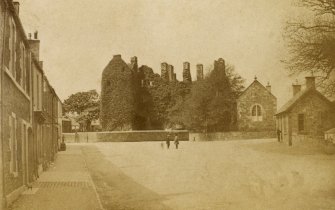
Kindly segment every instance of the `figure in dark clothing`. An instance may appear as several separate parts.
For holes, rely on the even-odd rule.
[[[277,134],[278,142],[282,141],[281,140],[281,132],[282,134],[281,130],[277,129]]]
[[[169,149],[170,143],[170,135],[168,134],[166,138],[166,141],[167,149]]]
[[[178,148],[179,142],[177,133],[174,138],[174,143],[176,147],[177,150]]]

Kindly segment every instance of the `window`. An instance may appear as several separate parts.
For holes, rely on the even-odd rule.
[[[304,125],[305,127],[304,118],[304,114],[298,114],[298,131],[304,131]]]
[[[15,68],[16,56],[15,48],[16,38],[16,32],[14,20],[11,18],[10,17],[9,22],[8,47],[8,60],[7,67],[10,73],[12,73],[12,75],[15,79],[16,77],[16,72]]]
[[[29,95],[30,95],[31,75],[30,71],[31,69],[31,62],[30,58],[31,58],[30,54],[27,50],[26,52],[26,57],[25,55],[26,60],[25,65],[26,63],[25,70],[26,68],[25,75],[26,78],[25,83],[26,83],[25,88],[27,89],[25,89],[28,94]]]
[[[24,44],[21,41],[20,46],[20,63],[19,70],[17,74],[17,81],[25,91],[26,90],[26,86],[25,88],[26,82],[26,75],[25,66],[26,68],[25,59],[26,59],[25,48]]]
[[[17,177],[18,173],[18,155],[17,136],[17,123],[16,116],[13,112],[12,115],[9,116],[9,141],[10,159],[10,173],[11,173],[15,176],[13,177]]]
[[[254,121],[260,121],[264,120],[262,118],[262,109],[260,105],[254,105],[252,108],[251,113],[253,122]]]
[[[41,110],[40,99],[41,94],[40,91],[41,93],[40,86],[40,78],[38,74],[36,74],[36,84],[37,82],[36,87],[37,87],[36,90],[37,93],[36,94],[37,98],[36,96],[37,106],[37,110]]]

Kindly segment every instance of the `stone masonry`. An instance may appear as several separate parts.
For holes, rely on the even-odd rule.
[[[184,62],[183,67],[183,82],[189,83],[193,82],[192,81],[190,70],[190,63],[188,62]]]
[[[202,64],[197,64],[196,66],[197,80],[198,81],[203,80],[204,79],[203,66]]]
[[[101,89],[101,122],[103,130],[131,130],[132,126],[135,108],[135,104],[134,91],[133,84],[134,76],[132,71],[126,63],[122,60],[121,55],[115,55],[108,65],[106,67],[103,72],[102,76]],[[128,110],[125,112],[120,110]]]
[[[270,85],[266,88],[255,78],[254,82],[241,94],[237,100],[237,111],[238,117],[237,121],[238,125],[238,129],[241,131],[268,131],[275,130],[275,120],[274,116],[276,112],[277,106],[277,102],[276,98],[269,90],[271,89]]]

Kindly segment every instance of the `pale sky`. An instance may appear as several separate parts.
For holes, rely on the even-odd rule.
[[[128,63],[131,56],[138,56],[139,65],[147,65],[153,68],[156,73],[160,73],[160,62],[167,62],[174,65],[178,80],[182,80],[182,62],[190,61],[192,77],[195,78],[195,64],[200,63],[204,64],[205,69],[212,65],[213,61],[221,57],[234,66],[239,74],[246,79],[246,87],[252,82],[256,74],[259,81],[265,85],[268,81],[272,86],[273,93],[278,99],[278,106],[282,105],[285,101],[291,97],[291,84],[296,78],[288,78],[286,71],[281,61],[286,53],[282,33],[284,23],[291,17],[297,15],[298,9],[292,6],[291,0],[152,0],[21,0],[20,14],[26,33],[38,30],[41,41],[41,50],[40,57],[44,62],[44,68],[50,82],[62,100],[67,98],[70,94],[91,89],[97,89],[100,93],[100,84],[102,71],[115,54],[121,54],[123,59]]]

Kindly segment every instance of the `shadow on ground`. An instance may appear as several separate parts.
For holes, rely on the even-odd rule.
[[[109,161],[105,159],[98,149],[94,145],[82,147],[82,151],[86,160],[87,166],[97,190],[104,208],[109,210],[110,209],[116,210],[123,209],[136,209],[143,210],[141,209],[152,210],[167,210],[171,209],[162,203],[166,198],[166,196],[162,196],[137,183],[131,178],[127,176],[119,169]]]

